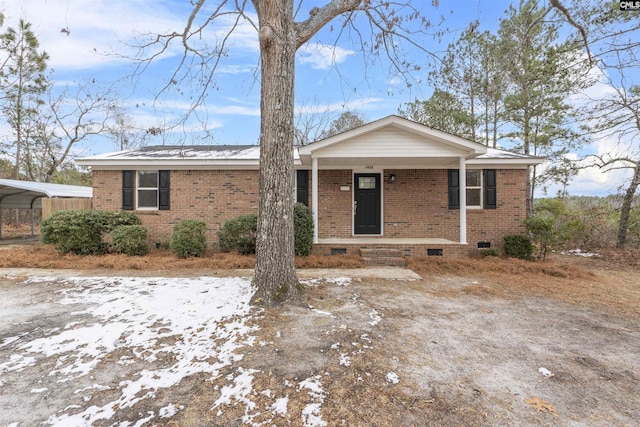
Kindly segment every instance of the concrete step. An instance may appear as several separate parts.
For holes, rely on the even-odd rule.
[[[405,267],[405,260],[400,249],[379,247],[371,248],[364,247],[360,249],[360,254],[364,262],[365,266],[390,266]]]
[[[398,249],[394,248],[372,247],[374,248],[366,247],[362,247],[360,250],[360,255],[363,257],[403,257],[402,252]]]

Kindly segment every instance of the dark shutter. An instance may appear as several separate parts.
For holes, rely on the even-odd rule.
[[[484,209],[496,209],[497,205],[496,182],[496,169],[486,169],[483,171],[484,175]]]
[[[170,210],[170,170],[160,170],[158,175],[159,183],[159,210]]]
[[[448,169],[448,191],[449,209],[460,209],[459,196],[460,187],[459,178],[459,169]]]
[[[122,173],[122,210],[134,210],[134,179],[135,171],[123,170]]]
[[[306,206],[309,206],[308,200],[309,196],[308,175],[309,170],[296,170],[297,175],[296,202],[302,203]]]

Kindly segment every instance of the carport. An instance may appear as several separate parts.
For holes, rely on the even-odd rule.
[[[29,209],[31,213],[31,235],[34,236],[34,209],[42,209],[42,198],[61,198],[92,199],[92,187],[57,184],[35,182],[5,179],[0,179],[0,219],[3,209]],[[2,238],[2,221],[0,220],[0,238]]]

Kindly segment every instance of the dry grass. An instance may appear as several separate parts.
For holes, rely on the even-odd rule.
[[[99,256],[82,256],[70,254],[61,254],[51,245],[35,245],[11,248],[0,251],[0,268],[37,268],[86,270],[95,269],[140,270],[166,271],[189,270],[222,269],[228,270],[253,268],[255,264],[255,256],[232,253],[209,252],[203,257],[180,259],[169,251],[160,249],[151,251],[148,255],[140,257],[131,257],[120,254],[110,254]],[[357,256],[323,256],[313,255],[308,257],[296,257],[296,264],[297,268],[357,268],[362,267],[362,260]]]
[[[587,258],[555,255],[544,261],[525,261],[514,259],[488,258],[480,259],[449,259],[417,258],[407,260],[408,267],[415,271],[423,277],[439,276],[465,277],[473,280],[474,284],[463,287],[462,292],[489,298],[517,298],[525,295],[561,301],[566,303],[610,310],[611,312],[640,317],[640,286],[638,269],[635,262],[629,263],[625,261],[630,258],[634,260],[640,255],[638,251],[627,250],[615,252],[616,256],[609,256],[598,258]],[[457,291],[449,288],[448,293]]]
[[[433,257],[407,259],[407,266],[427,280],[431,276],[442,276],[473,279],[476,284],[463,287],[463,292],[486,297],[518,298],[524,295],[555,299],[568,303],[604,308],[630,315],[640,315],[640,287],[638,283],[638,264],[640,250],[611,251],[601,258],[586,258],[554,255],[545,261],[524,261],[515,259],[487,258],[446,259]],[[102,256],[82,256],[58,253],[52,245],[38,245],[12,247],[0,251],[0,268],[29,268],[163,272],[163,274],[197,274],[215,271],[221,275],[224,270],[251,269],[255,266],[255,256],[246,256],[233,253],[208,252],[204,257],[184,259],[178,258],[168,250],[153,250],[148,256],[132,257],[120,254],[110,254]],[[360,268],[364,265],[360,256],[348,255],[325,256],[314,255],[307,257],[296,257],[296,268]],[[455,293],[461,291],[453,287],[440,289],[440,293]]]

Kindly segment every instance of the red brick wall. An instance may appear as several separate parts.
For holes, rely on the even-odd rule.
[[[258,186],[258,171],[195,171],[171,170],[170,211],[136,211],[149,229],[150,238],[154,242],[168,241],[173,225],[183,219],[200,219],[207,223],[207,238],[210,243],[217,242],[217,232],[226,220],[241,214],[257,212]],[[459,238],[459,211],[448,210],[447,179],[447,170],[399,170],[385,170],[383,181],[384,217],[384,238],[444,238],[456,242]],[[490,241],[492,246],[501,246],[503,235],[524,233],[526,170],[497,170],[497,210],[478,210],[468,209],[467,230],[469,249],[475,248],[478,241]],[[351,170],[319,170],[319,238],[352,238],[352,207],[353,187]],[[122,171],[106,171],[94,170],[93,175],[95,209],[117,210],[121,208]],[[392,172],[397,179],[392,184],[388,178]],[[350,191],[342,191],[340,187],[348,186]]]
[[[170,210],[162,211],[154,211],[138,210],[133,212],[139,215],[149,231],[151,242],[168,242],[174,224],[183,219],[194,219],[206,221],[207,227],[207,242],[212,243],[217,241],[217,232],[227,219],[243,214],[257,212],[258,200],[258,171],[250,171],[172,170],[170,177]],[[122,171],[93,170],[94,207],[101,210],[120,210],[122,201]]]
[[[384,238],[444,238],[455,242],[459,241],[459,211],[448,209],[448,179],[447,170],[384,170],[383,184]],[[467,240],[471,248],[475,248],[478,241],[490,241],[493,245],[501,245],[503,236],[507,234],[519,234],[524,232],[523,221],[525,217],[526,170],[497,170],[497,209],[467,209]],[[320,170],[319,175],[319,238],[352,238],[352,172],[348,170],[336,170],[330,171]],[[397,177],[392,184],[389,179],[391,173]],[[349,191],[341,191],[340,186],[349,186]]]

